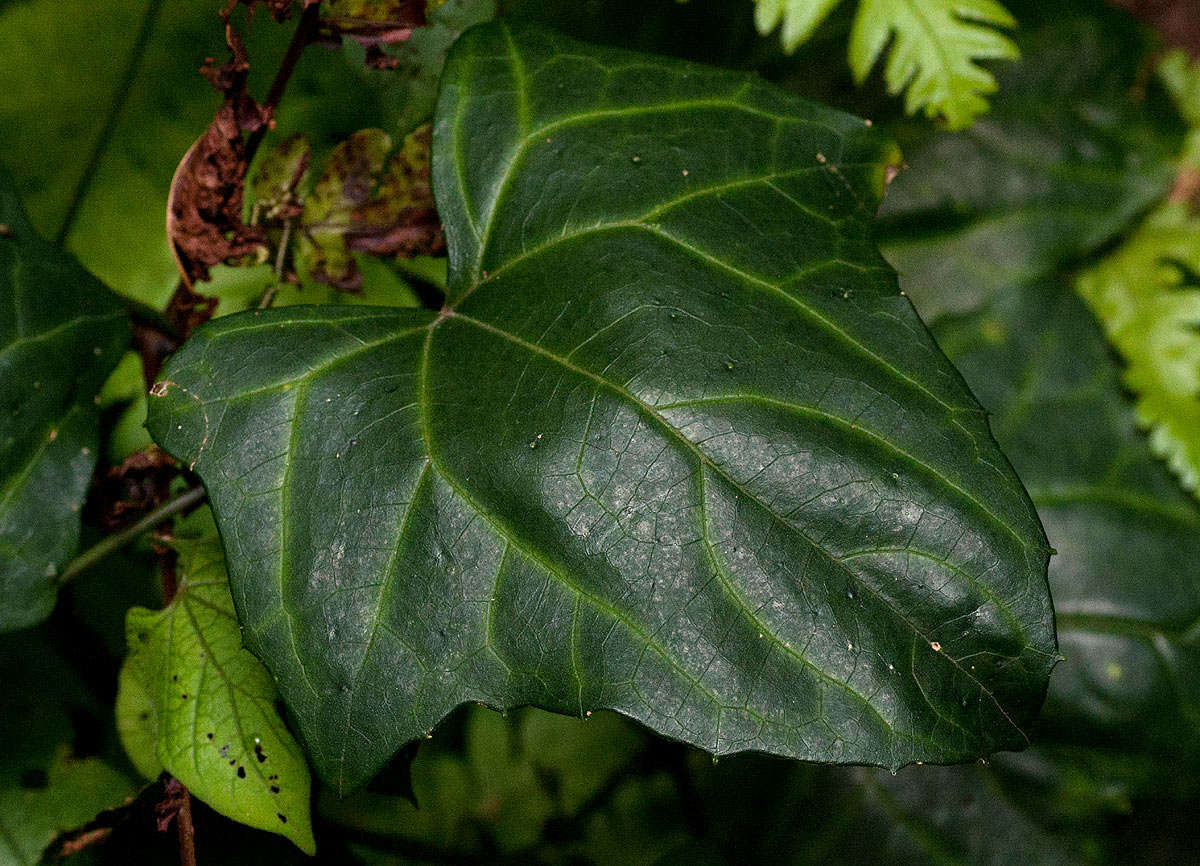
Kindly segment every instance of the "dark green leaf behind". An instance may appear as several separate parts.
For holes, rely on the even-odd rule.
[[[6,176],[0,175],[0,298],[0,632],[29,626],[48,616],[55,602],[58,570],[75,551],[81,526],[79,511],[95,465],[99,438],[96,396],[127,345],[129,332],[122,308],[105,287],[68,255],[43,240],[29,223]]]

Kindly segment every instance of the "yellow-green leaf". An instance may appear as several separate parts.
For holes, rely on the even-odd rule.
[[[276,688],[267,670],[243,647],[230,593],[223,551],[214,531],[177,542],[179,587],[173,601],[161,612],[133,607],[125,620],[130,653],[122,673],[117,706],[118,726],[127,752],[139,770],[151,776],[161,768],[175,776],[205,803],[233,820],[287,837],[306,853],[314,853],[309,801],[310,774],[301,750],[275,708]]]
[[[755,24],[760,33],[766,35],[781,26],[781,40],[784,50],[790,53],[809,38],[813,32],[840,2],[840,0],[757,0],[755,12]]]
[[[928,117],[942,116],[951,130],[966,128],[989,107],[984,95],[995,91],[996,85],[993,75],[976,62],[980,60],[1014,59],[1019,55],[1014,43],[994,28],[1014,26],[1015,21],[1002,5],[991,0],[862,0],[851,34],[849,54],[852,72],[859,83],[866,78],[891,39],[891,45],[884,71],[889,93],[905,92],[906,111],[911,115],[923,110]]]

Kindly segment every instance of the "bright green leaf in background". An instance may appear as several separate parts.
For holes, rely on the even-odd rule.
[[[1125,384],[1136,397],[1139,417],[1149,432],[1151,447],[1168,462],[1186,488],[1195,492],[1200,481],[1200,331],[1200,218],[1195,217],[1196,196],[1200,195],[1200,63],[1190,64],[1181,52],[1168,56],[1160,66],[1161,75],[1185,118],[1192,124],[1170,201],[1148,217],[1119,248],[1080,275],[1075,286],[1106,329],[1109,339],[1126,361]]]
[[[121,689],[117,705],[118,725],[126,750],[142,775],[153,778],[164,768],[212,808],[240,822],[286,836],[308,854],[314,852],[309,805],[310,778],[304,756],[275,708],[275,684],[260,662],[242,647],[241,635],[231,601],[222,548],[209,519],[209,530],[173,542],[179,552],[178,591],[163,611],[131,608],[127,620],[129,655],[121,674]],[[203,514],[190,519],[188,532],[195,533],[205,522]]]
[[[152,401],[151,433],[204,478],[228,551],[234,596],[249,645],[277,675],[317,770],[340,790],[362,784],[401,744],[425,733],[460,701],[539,705],[574,715],[609,706],[717,754],[753,749],[816,760],[883,764],[960,760],[1023,744],[1056,655],[1044,571],[1048,550],[1029,501],[989,435],[983,414],[928,336],[868,239],[889,149],[860,121],[791,97],[749,76],[573,43],[537,29],[476,28],[453,51],[434,132],[434,178],[450,247],[449,303],[445,310],[289,309],[222,319],[196,333],[163,374]]]
[[[1104,326],[1111,341],[1126,361],[1125,384],[1137,397],[1138,415],[1150,432],[1150,442],[1155,451],[1167,461],[1185,487],[1195,492],[1200,481],[1200,314],[1200,219],[1190,215],[1188,203],[1169,203],[1147,219],[1119,249],[1080,275],[1075,286]]]
[[[198,72],[206,57],[222,59],[227,55],[219,14],[226,0],[165,1],[155,0],[32,0],[0,5],[0,119],[0,162],[15,175],[36,227],[51,238],[67,227],[66,244],[85,266],[117,292],[161,310],[178,283],[178,271],[165,237],[166,198],[178,161],[211,120],[222,99]],[[398,114],[383,107],[378,74],[344,52],[313,49],[304,52],[276,118],[276,135],[305,131],[319,154],[362,127],[393,124]],[[262,98],[278,66],[296,21],[280,24],[264,13],[245,25],[239,11],[234,20],[245,36],[251,60],[250,88]],[[251,276],[256,299],[271,280],[269,267]],[[309,301],[324,302],[324,292]]]
[[[886,52],[884,75],[890,94],[905,93],[905,108],[910,115],[923,111],[928,118],[942,117],[951,131],[965,129],[989,108],[985,96],[997,90],[995,78],[979,61],[1016,59],[1018,47],[1000,31],[1017,23],[997,0],[860,0],[850,37],[849,62],[857,83],[862,84]],[[784,50],[792,51],[805,41],[841,0],[756,0],[755,22],[764,36],[780,26]]]
[[[0,175],[0,632],[33,625],[48,616],[54,605],[60,569],[75,551],[80,531],[80,509],[96,462],[99,445],[98,391],[128,344],[129,331],[122,308],[108,290],[73,259],[42,239],[29,223],[7,177]]]

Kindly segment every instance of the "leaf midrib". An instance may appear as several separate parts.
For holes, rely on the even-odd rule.
[[[418,375],[422,431],[428,457],[439,476],[508,542],[517,546],[523,553],[579,596],[585,598],[625,623],[627,627],[647,639],[647,647],[651,646],[689,682],[711,698],[717,708],[724,709],[720,701],[696,680],[655,641],[628,618],[599,599],[584,591],[520,542],[512,530],[502,524],[484,508],[448,473],[443,461],[434,454],[429,426],[429,387],[428,382],[430,350],[435,332],[442,323],[453,320],[476,327],[519,345],[527,351],[540,355],[591,380],[629,402],[654,420],[670,437],[691,452],[702,468],[707,467],[749,500],[755,503],[790,532],[796,533],[855,583],[871,594],[928,645],[930,641],[911,620],[898,611],[872,587],[831,553],[773,511],[734,480],[693,444],[680,435],[658,412],[621,387],[541,347],[530,343],[495,326],[447,308],[426,325],[405,329],[379,341],[366,342],[349,353],[324,359],[301,375],[285,382],[207,402],[237,399],[287,388],[294,384],[302,385],[296,390],[293,418],[304,398],[304,385],[338,364],[358,355],[377,345],[404,338],[425,329],[428,335],[421,351],[420,363],[421,369]],[[914,742],[933,743],[903,731],[881,716],[869,699],[821,668],[814,662],[793,652],[797,659],[810,667],[822,677],[855,695],[898,737]],[[1024,738],[1024,732],[982,682],[946,653],[941,653],[949,662],[986,695],[1009,724]],[[293,652],[305,680],[314,697],[320,700],[320,695],[307,675],[303,659],[296,644],[294,620],[281,593],[281,608],[288,621]],[[290,472],[296,447],[295,432],[298,426],[293,423],[282,489],[288,488],[286,474]],[[291,509],[285,494],[281,502],[281,512],[284,516],[280,532],[286,535]],[[993,514],[984,510],[1026,549],[1029,545],[1020,539],[1014,530]],[[862,430],[863,435],[870,435],[899,453],[907,454],[882,437],[868,430]],[[289,571],[285,559],[281,560],[280,589],[284,588]],[[930,467],[926,467],[936,478],[974,499]],[[251,632],[261,632],[262,623]],[[272,327],[277,323],[265,324],[261,327]],[[915,462],[924,465],[910,455],[906,455]],[[1000,609],[1007,611],[1005,606],[997,604]],[[764,633],[771,633],[769,628],[764,628]],[[844,418],[838,422],[848,425]]]
[[[431,327],[422,358],[425,373],[421,376],[422,404],[428,417],[427,394],[427,375],[429,348],[438,324],[448,319],[461,321],[497,335],[595,382],[626,400],[655,421],[671,438],[691,452],[702,468],[706,466],[742,495],[757,505],[783,527],[797,535],[857,585],[869,593],[929,646],[932,642],[909,618],[899,611],[873,587],[826,549],[793,524],[788,522],[735,480],[721,467],[713,462],[694,444],[681,435],[670,423],[651,407],[623,388],[561,357],[494,326],[458,313],[446,312]],[[1005,720],[1028,742],[1028,736],[1003,707],[991,691],[975,676],[946,653],[938,653],[988,696]],[[426,448],[432,460],[442,466],[440,459],[433,454],[431,430],[427,416],[424,422]],[[487,513],[472,501],[472,506],[486,519],[491,519]],[[1010,528],[1023,547],[1029,546]],[[445,472],[440,470],[440,474],[450,483]]]
[[[437,322],[430,329],[430,337],[422,354],[421,386],[423,413],[423,434],[430,463],[444,482],[486,522],[507,544],[517,548],[525,556],[580,598],[584,598],[622,623],[633,633],[644,639],[643,655],[651,647],[694,688],[711,699],[719,714],[727,709],[716,694],[712,692],[647,631],[603,599],[585,590],[523,541],[517,533],[475,500],[469,491],[448,472],[443,460],[434,453],[429,425],[428,388],[427,384],[429,349]],[[883,716],[867,697],[807,659],[800,659],[824,679],[842,688],[860,700],[890,730],[899,738],[936,748],[934,741],[901,730]],[[761,721],[766,720],[746,706],[741,709]],[[764,626],[764,634],[769,634],[777,644],[779,639]],[[741,603],[741,610],[753,619],[753,614]],[[719,746],[719,730],[714,748]],[[507,555],[507,547],[500,566]],[[591,376],[600,383],[605,381]]]

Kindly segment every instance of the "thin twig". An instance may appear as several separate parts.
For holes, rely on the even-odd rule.
[[[62,246],[78,215],[78,211],[92,184],[101,159],[115,130],[120,115],[132,90],[132,85],[146,51],[159,14],[164,4],[162,0],[149,0],[143,15],[125,66],[121,80],[111,98],[103,125],[90,154],[88,161],[73,190],[67,211],[55,236],[55,244]]]
[[[175,515],[203,501],[206,495],[203,487],[196,487],[161,505],[127,528],[106,537],[68,563],[57,579],[59,583],[66,583],[97,563],[118,550],[140,535]]]
[[[278,107],[293,72],[305,47],[311,43],[318,30],[320,3],[315,3],[305,7],[262,107],[272,112]],[[268,129],[266,124],[251,132],[246,141],[245,159],[248,166],[252,161]]]
[[[286,253],[292,230],[292,220],[288,219],[285,223],[277,252],[274,270],[275,280],[265,291],[258,304],[259,309],[269,308],[272,304],[283,280],[283,271]]]
[[[197,866],[195,850],[195,833],[191,810],[191,800],[190,793],[187,788],[183,787],[182,799],[179,811],[176,817],[176,824],[178,836],[181,866]]]

